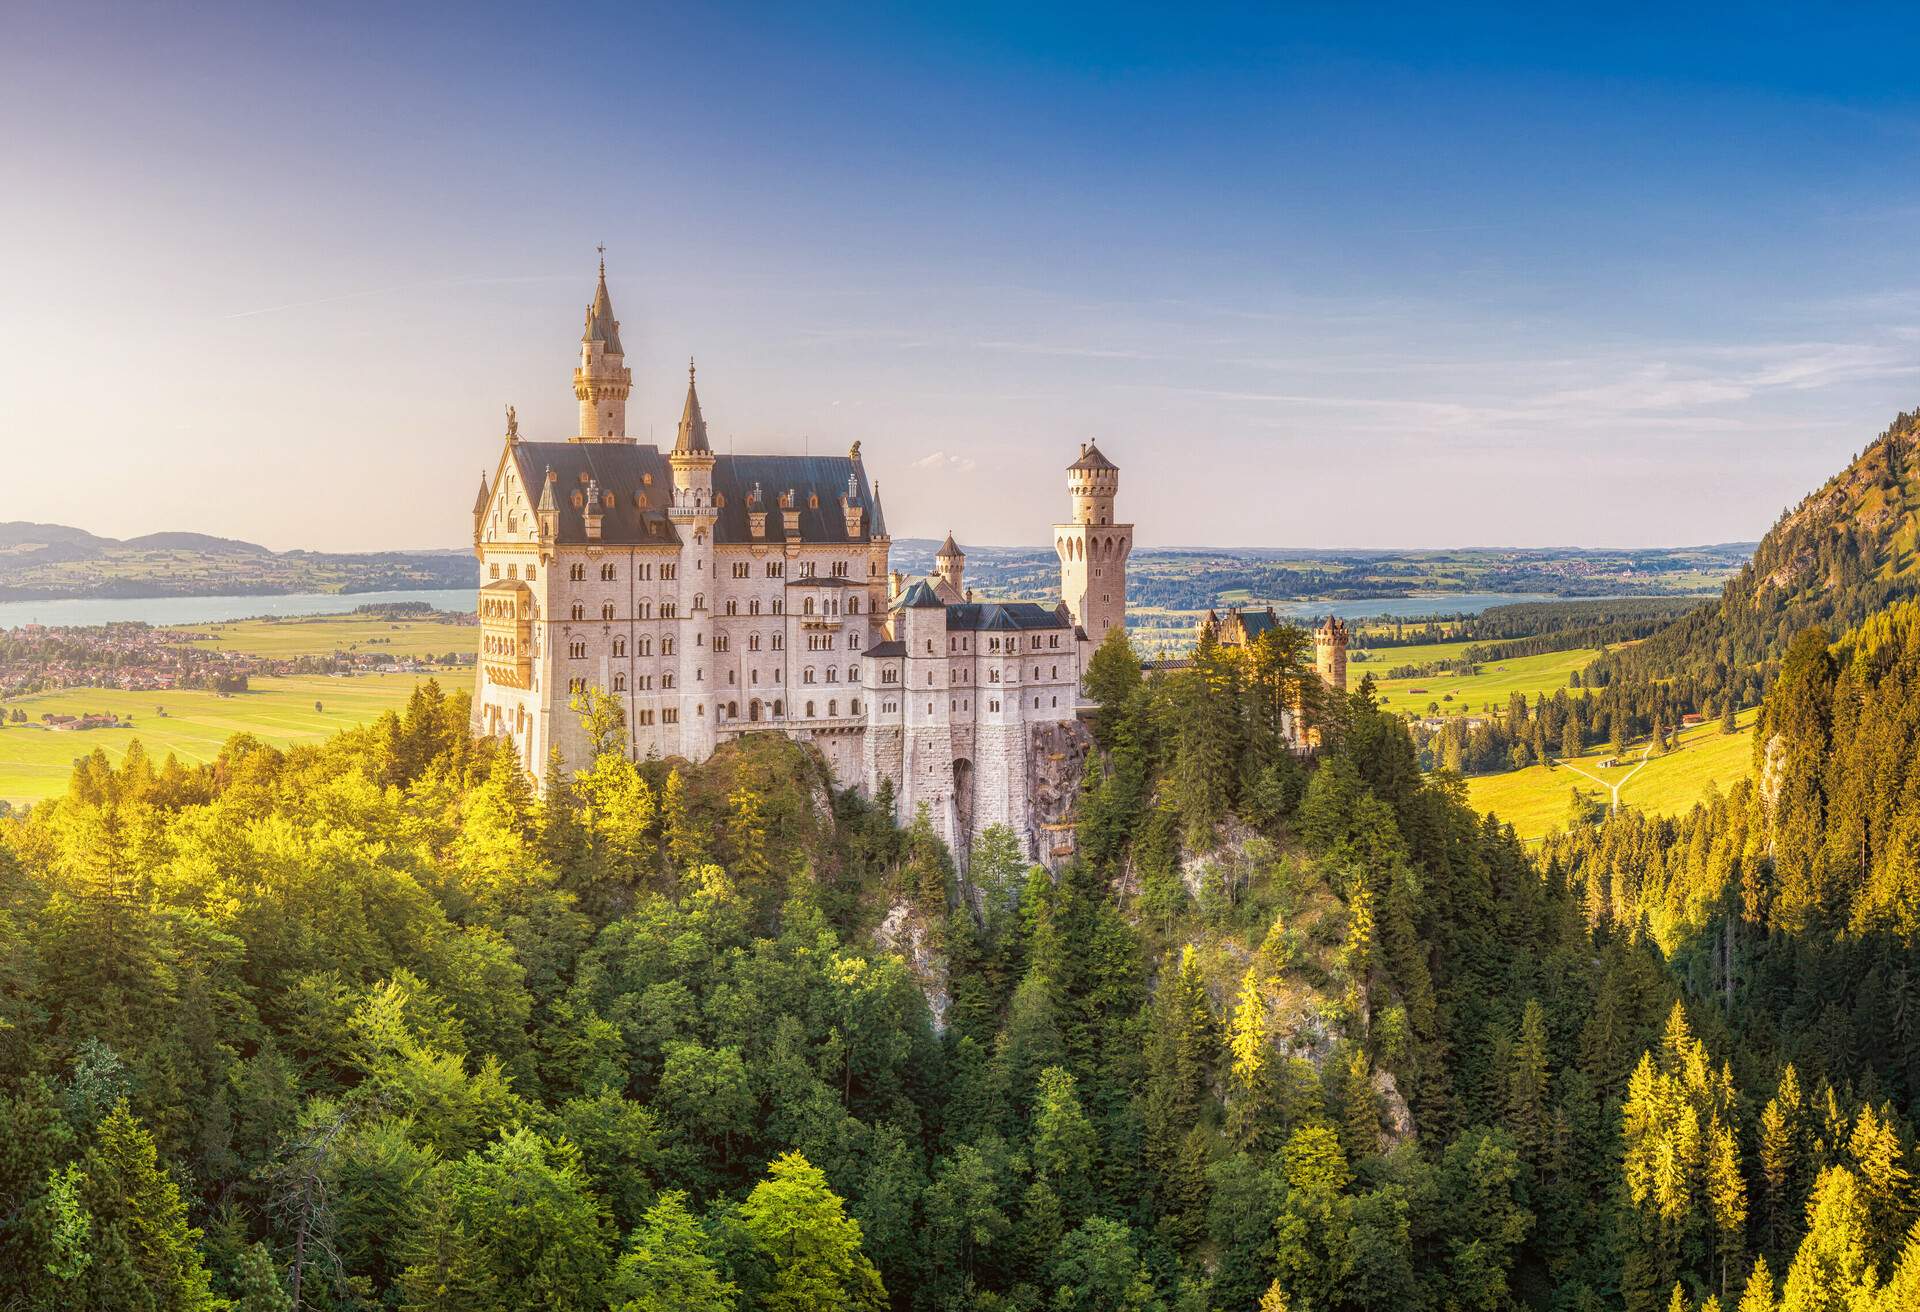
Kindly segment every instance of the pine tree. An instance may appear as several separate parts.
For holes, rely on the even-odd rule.
[[[76,1305],[93,1307],[148,1306],[167,1312],[212,1312],[224,1304],[211,1293],[210,1280],[199,1249],[200,1231],[188,1225],[186,1209],[173,1179],[159,1166],[154,1142],[121,1099],[98,1125],[94,1143],[83,1159],[84,1184],[79,1198],[94,1221],[93,1260],[81,1278],[89,1294]]]

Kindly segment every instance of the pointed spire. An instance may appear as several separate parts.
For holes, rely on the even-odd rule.
[[[539,512],[552,512],[557,510],[557,504],[554,493],[555,477],[550,465],[543,480],[543,491],[537,507]]]
[[[950,530],[937,553],[937,557],[964,558],[964,554],[955,541]]]
[[[486,472],[483,468],[480,475],[479,490],[473,512],[476,517],[483,514],[487,508],[489,500],[489,488]]]
[[[689,387],[678,430],[674,454],[711,454],[706,423],[702,414],[696,388],[694,362],[690,357],[689,366]]]
[[[602,245],[598,282],[594,298],[587,311],[582,343],[597,341],[603,342],[605,354],[624,355],[619,336],[619,324],[614,315],[605,277],[604,250]]]

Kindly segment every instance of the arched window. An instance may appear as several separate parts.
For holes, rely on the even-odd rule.
[[[705,609],[704,593],[696,593],[693,598],[692,609],[698,611]]]
[[[617,692],[625,691],[626,687],[626,677],[624,673],[616,673],[613,677],[613,690]]]
[[[828,713],[829,717],[837,717],[838,713],[838,706],[837,699],[830,699],[828,703]]]
[[[815,612],[815,602],[813,598],[809,596],[803,600],[803,615],[812,616]]]
[[[775,718],[781,718],[784,714],[783,699],[775,699],[772,704],[772,713]]]
[[[805,703],[805,714],[806,718],[814,718],[815,714],[815,703],[810,700]]]
[[[602,605],[601,612],[603,620],[611,621],[614,617],[615,609],[613,602],[607,602]]]
[[[583,603],[578,602],[574,602],[571,607],[571,618],[577,621],[584,619],[584,608]]]
[[[853,596],[848,599],[848,613],[856,615],[860,613],[860,602],[858,596]]]
[[[730,599],[725,604],[725,613],[729,616],[737,615],[737,611],[738,604],[736,600]]]
[[[757,633],[749,634],[749,651],[758,652],[761,648],[761,635]]]
[[[616,657],[625,657],[627,654],[627,643],[625,637],[616,637],[613,641],[612,655]]]
[[[729,701],[727,704],[727,713],[729,718],[738,718],[738,711],[737,702]]]
[[[758,598],[749,599],[749,615],[760,615],[760,602]]]
[[[825,681],[831,683],[837,681],[837,667],[829,665],[826,669],[826,676]]]
[[[570,565],[569,574],[570,581],[583,581],[585,577],[585,568],[583,564],[577,564]]]
[[[602,565],[600,578],[604,581],[613,581],[616,576],[616,569],[614,564],[607,563]]]

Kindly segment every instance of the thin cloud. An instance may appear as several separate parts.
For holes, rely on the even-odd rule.
[[[938,450],[910,463],[910,467],[919,469],[940,470],[953,470],[961,472],[969,472],[977,468],[974,458],[955,455]]]

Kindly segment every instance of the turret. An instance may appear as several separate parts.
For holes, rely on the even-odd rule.
[[[1347,650],[1350,634],[1348,626],[1337,617],[1329,615],[1315,631],[1315,668],[1326,687],[1334,693],[1343,694],[1347,691]]]
[[[1126,604],[1126,562],[1132,549],[1133,525],[1114,522],[1119,469],[1091,443],[1081,445],[1080,456],[1067,470],[1072,512],[1071,521],[1055,525],[1056,549],[1061,564],[1061,594],[1075,621],[1096,644],[1115,628],[1124,629]]]
[[[935,575],[945,586],[944,591],[950,589],[952,600],[958,600],[964,597],[965,588],[963,582],[965,555],[949,532],[935,556]]]
[[[690,358],[688,389],[674,447],[669,457],[674,479],[676,516],[680,510],[712,509],[712,486],[711,475],[715,460],[697,392],[695,366]]]
[[[624,354],[607,287],[602,257],[597,290],[587,310],[581,345],[580,363],[574,374],[574,385],[580,408],[578,442],[627,442],[625,419],[631,380],[631,372],[624,364]]]

